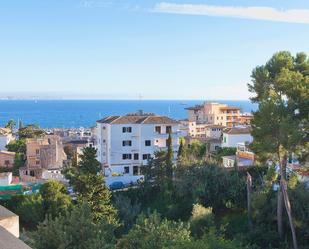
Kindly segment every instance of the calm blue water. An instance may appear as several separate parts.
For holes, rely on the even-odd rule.
[[[54,127],[63,128],[68,128],[89,127],[94,125],[96,120],[109,115],[122,115],[134,112],[141,109],[145,111],[168,116],[175,119],[182,119],[187,118],[186,107],[202,103],[202,101],[194,100],[187,101],[177,100],[97,100],[40,100],[36,101],[30,100],[0,100],[0,127],[2,126],[10,119],[16,120],[21,119],[24,124],[37,124],[44,128],[50,128]],[[242,108],[242,112],[249,112],[256,109],[256,106],[247,101],[221,101],[219,102],[224,103]]]

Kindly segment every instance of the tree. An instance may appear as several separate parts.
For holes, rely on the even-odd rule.
[[[13,119],[12,119],[10,119],[5,126],[5,128],[7,128],[11,130],[12,133],[15,127],[16,123]]]
[[[268,158],[277,162],[280,168],[280,188],[278,192],[277,218],[279,235],[283,237],[283,226],[282,217],[284,204],[288,214],[290,226],[292,234],[294,248],[297,248],[297,241],[292,216],[289,208],[289,199],[287,195],[283,196],[286,185],[286,166],[288,157],[297,147],[302,146],[308,141],[308,137],[309,97],[309,61],[304,53],[297,54],[295,58],[288,52],[279,52],[274,55],[266,64],[255,68],[252,73],[252,84],[248,84],[249,91],[255,94],[251,99],[253,103],[257,103],[259,107],[257,111],[253,113],[254,117],[252,124],[252,133],[254,140],[252,148],[256,153],[264,156],[268,153]]]
[[[155,249],[170,248],[177,245],[184,243],[186,241],[190,241],[190,231],[188,226],[181,222],[170,221],[166,219],[162,220],[159,214],[154,213],[146,217],[142,215],[138,218],[137,222],[129,232],[128,234],[123,236],[118,242],[116,246],[117,249],[137,249],[135,248],[144,249]]]
[[[29,229],[34,229],[38,223],[44,220],[44,212],[42,202],[43,202],[42,198],[40,194],[33,194],[29,195],[20,195],[12,197],[10,201],[11,204],[9,208],[11,210],[19,216],[22,224]]]
[[[61,214],[63,214],[70,208],[71,204],[71,198],[67,193],[66,187],[61,183],[57,181],[53,180],[52,180],[42,185],[40,189],[40,193],[42,197],[42,202],[45,215],[46,214],[51,216],[51,218],[54,218]]]
[[[26,152],[26,140],[24,139],[17,139],[19,140],[14,140],[10,142],[10,143],[6,145],[7,150],[12,152],[24,154],[25,156]]]
[[[80,206],[76,206],[73,210],[53,219],[50,217],[38,225],[37,230],[28,234],[30,239],[25,242],[34,248],[39,249],[77,249],[75,248],[84,249],[104,249],[113,248],[115,241],[114,235],[115,227],[114,225],[109,223],[106,219],[102,219],[95,223],[93,221],[93,215],[89,206],[85,203]]]
[[[24,127],[20,128],[19,127],[18,133],[19,139],[31,138],[44,137],[46,134],[44,130],[40,129],[41,128],[37,125],[29,124]]]
[[[200,237],[212,227],[214,226],[214,216],[212,212],[212,207],[206,208],[202,205],[198,204],[193,204],[192,214],[189,221],[190,223],[190,227],[191,231],[194,236]]]
[[[139,203],[133,202],[133,204],[131,199],[123,195],[116,195],[115,198],[114,205],[118,212],[118,216],[120,220],[122,223],[123,230],[126,234],[129,230],[134,224],[137,218],[141,211],[141,204]]]
[[[166,163],[166,177],[171,181],[172,181],[173,173],[173,162],[174,158],[173,147],[171,134],[169,132],[169,135],[167,141],[167,146]]]
[[[101,174],[100,175],[101,167],[100,162],[96,160],[96,149],[92,147],[87,147],[83,149],[83,154],[81,155],[81,159],[77,167],[71,167],[65,171],[66,178],[69,179],[70,183],[72,186],[78,197],[79,202],[81,203],[86,201],[90,206],[96,221],[100,220],[103,217],[107,218],[111,220],[115,220],[116,211],[111,204],[111,193],[105,185],[104,180]]]

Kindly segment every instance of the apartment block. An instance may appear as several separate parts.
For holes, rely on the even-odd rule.
[[[140,111],[140,112],[123,116],[110,116],[97,121],[97,138],[98,158],[105,170],[105,174],[108,175],[115,173],[121,174],[138,175],[140,172],[140,165],[147,165],[149,159],[153,157],[156,151],[165,150],[167,149],[167,140],[170,133],[172,137],[172,143],[175,159],[176,159],[179,143],[179,138],[181,133],[179,129],[180,123],[165,116],[160,116],[149,113],[144,113]]]
[[[194,122],[197,124],[204,123],[223,126],[228,127],[232,127],[244,124],[243,122],[248,123],[248,120],[253,116],[248,115],[244,116],[240,111],[240,107],[234,107],[223,104],[211,102],[204,102],[204,105],[197,105],[193,107],[185,108],[188,112],[188,117],[189,121]]]

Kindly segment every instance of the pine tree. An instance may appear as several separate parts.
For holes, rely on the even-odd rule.
[[[166,177],[171,180],[172,180],[173,174],[173,162],[174,156],[173,151],[172,138],[170,132],[167,141],[167,146],[166,163]]]
[[[258,109],[254,114],[254,119],[252,123],[252,133],[254,140],[252,147],[255,152],[263,156],[268,155],[268,159],[275,161],[280,167],[280,173],[281,177],[280,186],[278,193],[277,218],[279,236],[283,238],[283,222],[282,218],[284,205],[286,208],[292,233],[294,249],[297,249],[296,235],[290,208],[289,199],[286,190],[286,172],[287,160],[291,153],[295,152],[296,148],[301,146],[308,141],[308,129],[309,105],[309,61],[304,53],[297,54],[295,58],[288,52],[278,52],[267,63],[254,69],[252,75],[252,85],[249,84],[249,91],[256,94],[251,100],[259,105]]]
[[[101,169],[101,165],[96,159],[96,149],[90,147],[86,147],[83,151],[80,162],[78,163],[77,167],[73,167],[69,169],[65,172],[66,177],[70,180],[70,184],[71,184],[78,197],[78,201],[81,203],[86,201],[90,206],[94,216],[94,220],[97,221],[104,217],[111,221],[115,220],[116,212],[114,208],[111,203],[111,193],[105,185],[103,177],[100,173]]]

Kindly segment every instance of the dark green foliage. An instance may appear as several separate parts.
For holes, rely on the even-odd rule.
[[[139,217],[136,224],[133,227],[128,234],[123,236],[117,243],[116,248],[121,249],[155,249],[170,248],[174,246],[179,245],[191,239],[190,234],[189,227],[181,222],[170,221],[165,219],[162,220],[159,214],[154,213],[147,217],[143,216]]]
[[[11,130],[12,133],[16,125],[16,122],[12,119],[10,119],[5,126],[5,128],[7,128]]]
[[[67,193],[66,187],[61,183],[53,180],[46,183],[40,188],[40,193],[42,197],[43,201],[42,203],[43,205],[44,213],[48,215],[52,218],[54,218],[60,215],[60,214],[64,214],[71,206],[71,198]]]
[[[99,220],[103,217],[107,218],[110,220],[115,220],[116,211],[111,204],[111,193],[107,187],[105,186],[103,176],[99,173],[101,173],[101,167],[100,163],[96,159],[96,149],[90,147],[86,147],[83,151],[83,155],[81,155],[81,160],[77,166],[78,167],[72,167],[65,170],[65,174],[67,179],[69,179],[70,183],[73,187],[78,197],[78,200],[80,203],[87,202],[91,208],[95,220]]]
[[[19,127],[18,133],[19,139],[32,138],[43,137],[47,134],[37,125],[29,124],[24,127],[20,128]]]
[[[192,166],[185,174],[183,179],[177,183],[176,190],[177,188],[177,194],[191,203],[199,202],[206,207],[213,207],[215,213],[223,209],[231,207],[244,207],[245,201],[245,181],[236,172],[229,172],[222,168],[217,166],[207,165],[199,165],[195,166]]]
[[[40,222],[44,220],[44,215],[45,217],[43,206],[43,200],[41,195],[39,194],[34,194],[30,195],[20,195],[12,197],[10,200],[6,201],[6,204],[9,210],[10,210],[18,215],[22,226],[27,228],[28,229],[34,229],[37,225]]]
[[[127,233],[129,230],[134,224],[137,218],[141,211],[141,204],[134,202],[129,198],[122,194],[118,194],[120,195],[115,195],[114,199],[115,199],[113,203],[118,212],[118,217],[121,223],[121,226],[123,233]]]
[[[207,232],[208,232],[210,228],[214,227],[215,223],[214,222],[214,216],[212,212],[212,208],[206,208],[199,204],[193,204],[192,214],[189,220],[190,224],[190,229],[192,233],[192,235],[197,237],[201,237]]]
[[[37,249],[102,249],[113,248],[113,244],[115,243],[114,233],[115,227],[103,218],[96,223],[93,222],[93,215],[90,208],[87,204],[83,204],[79,207],[75,207],[71,212],[66,212],[65,214],[54,219],[48,218],[44,222],[40,223],[36,231],[28,234],[30,239],[26,242]]]
[[[224,236],[216,234],[216,231],[212,230],[211,231],[207,233],[200,239],[185,242],[179,245],[173,246],[170,248],[175,249],[257,249],[259,248],[251,245],[245,246],[239,241],[235,240],[228,240],[224,238]]]
[[[20,153],[25,155],[26,153],[26,140],[24,139],[17,139],[19,140],[14,140],[10,142],[10,143],[6,145],[7,150],[13,152]]]
[[[167,140],[167,146],[166,163],[166,175],[167,179],[172,180],[173,174],[173,162],[174,158],[173,151],[172,138],[170,133]]]

